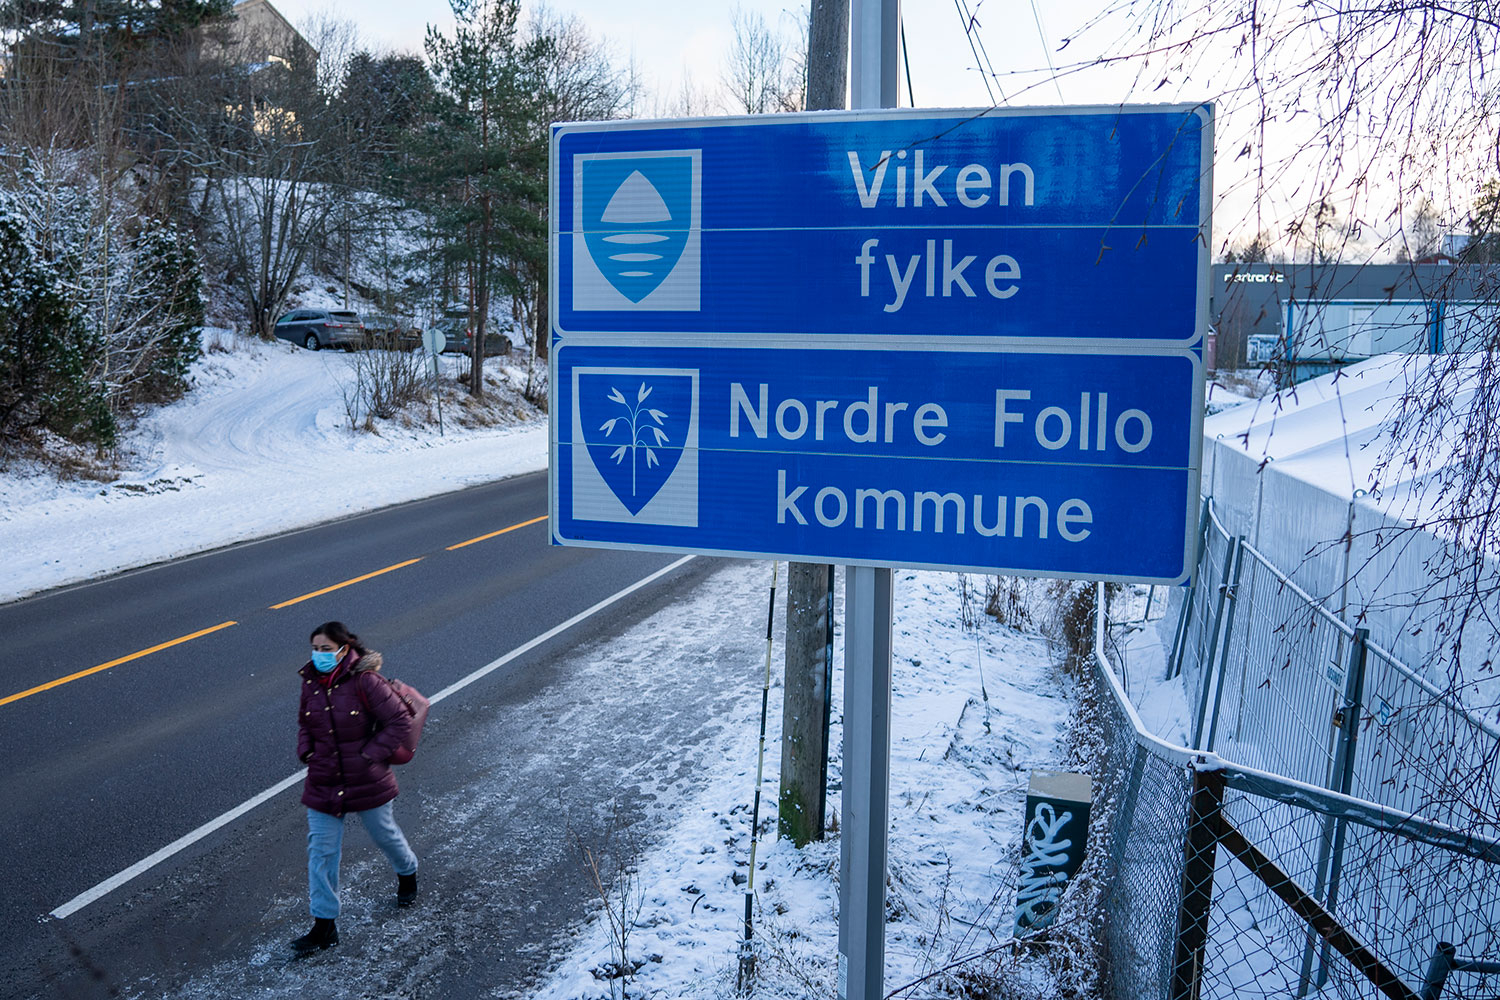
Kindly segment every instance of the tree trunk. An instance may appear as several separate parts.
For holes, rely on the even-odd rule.
[[[548,311],[549,302],[548,287],[548,280],[544,272],[543,278],[535,283],[535,306],[533,313],[535,318],[533,334],[535,357],[545,360],[548,358],[550,349],[550,317]]]
[[[484,183],[481,190],[482,215],[476,311],[474,317],[474,341],[472,347],[471,382],[470,391],[475,398],[483,398],[483,372],[484,346],[489,308],[490,272],[490,252],[493,222],[491,193]],[[489,146],[488,96],[487,91],[481,100],[481,155],[484,165],[481,171],[482,182],[487,180]]]

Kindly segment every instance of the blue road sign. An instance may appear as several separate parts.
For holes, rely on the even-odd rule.
[[[1200,345],[1207,322],[1212,113],[1202,105],[1065,109],[843,112],[719,119],[554,126],[551,207],[551,524],[554,543],[1165,583],[1188,578],[1196,526],[1203,385]]]
[[[628,122],[556,126],[553,137],[553,318],[558,333],[819,334],[984,336],[1193,343],[1205,328],[1207,300],[1197,272],[1206,267],[1211,132],[1204,107],[1154,107],[835,113],[650,123]]]
[[[555,349],[552,529],[555,542],[853,563],[1179,582],[1187,576],[1195,521],[1203,371],[1195,351],[1059,353],[1038,348],[964,350],[683,346],[673,343],[610,345],[563,341]]]

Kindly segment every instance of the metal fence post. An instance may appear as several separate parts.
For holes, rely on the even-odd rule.
[[[1167,661],[1166,679],[1170,680],[1181,672],[1181,658],[1186,642],[1186,636],[1190,626],[1197,588],[1196,576],[1201,573],[1204,557],[1206,552],[1209,527],[1208,517],[1212,503],[1212,496],[1206,496],[1203,501],[1200,513],[1199,540],[1195,563],[1195,580],[1188,586],[1174,636],[1172,648]]]
[[[1363,701],[1367,660],[1368,628],[1357,628],[1350,643],[1343,704],[1333,722],[1340,730],[1330,785],[1331,790],[1348,795],[1352,789],[1360,711]],[[1313,897],[1331,913],[1335,908],[1347,821],[1325,814],[1317,864]],[[1328,946],[1309,927],[1299,977],[1298,997],[1305,996],[1310,984],[1314,951],[1319,951],[1318,989],[1327,982]]]
[[[1239,583],[1245,540],[1242,535],[1235,537],[1225,562],[1224,574],[1219,587],[1210,645],[1203,668],[1205,673],[1202,692],[1193,737],[1193,747],[1203,749],[1211,749],[1216,731],[1222,697],[1222,685],[1234,615],[1234,604]],[[1214,708],[1205,743],[1204,738],[1207,712],[1211,689],[1213,693]],[[1219,662],[1219,670],[1214,668],[1216,658]]]
[[[1213,896],[1213,885],[1225,780],[1223,772],[1216,770],[1199,770],[1195,768],[1189,805],[1177,935],[1168,1000],[1197,1000],[1201,990],[1209,920]]]
[[[1340,732],[1339,757],[1336,763],[1337,792],[1351,796],[1357,753],[1357,743],[1364,695],[1368,655],[1369,628],[1357,628],[1354,633],[1350,655],[1345,704]],[[1348,821],[1341,817],[1335,821],[1326,909],[1336,911]],[[1328,958],[1329,947],[1326,941],[1322,943],[1317,984],[1319,990],[1327,983],[1329,965]]]

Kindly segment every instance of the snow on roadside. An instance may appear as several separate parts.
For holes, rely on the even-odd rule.
[[[409,429],[394,421],[381,422],[378,435],[350,431],[340,388],[351,376],[350,354],[311,351],[235,337],[231,352],[210,351],[193,366],[194,387],[183,400],[154,410],[130,431],[123,450],[131,455],[119,479],[107,484],[88,479],[59,482],[49,470],[0,472],[0,603],[58,586],[468,486],[546,468],[547,429],[516,396],[510,425],[478,428],[458,427],[450,414],[442,438],[430,428]],[[445,357],[451,375],[461,361]]]
[[[958,578],[950,573],[898,572],[894,667],[887,949],[887,988],[909,982],[955,959],[978,952],[1007,935],[1012,914],[1025,797],[1031,769],[1060,767],[1070,702],[1043,638],[1011,630],[982,615],[976,633],[961,627]],[[639,861],[635,877],[640,907],[632,916],[626,957],[644,963],[627,987],[629,996],[708,998],[734,994],[755,781],[757,719],[748,715],[740,723],[741,739],[716,767],[696,800],[686,804],[672,833]],[[781,699],[778,648],[773,676],[756,879],[755,931],[760,950],[756,997],[824,997],[836,995],[838,838],[800,850],[775,838]],[[594,975],[614,960],[608,922],[600,913],[550,979],[531,995],[535,1000],[574,1000],[619,995],[620,987]],[[842,636],[836,638],[830,786],[839,787],[838,747],[842,732]],[[830,808],[840,809],[837,792],[830,792]]]

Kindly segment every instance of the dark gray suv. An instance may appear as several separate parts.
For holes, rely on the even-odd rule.
[[[465,315],[447,314],[432,323],[429,329],[442,332],[446,338],[444,353],[455,353],[471,355],[474,335]],[[502,334],[486,331],[484,355],[493,356],[508,354],[512,348],[510,339]]]
[[[358,314],[351,311],[335,311],[316,309],[297,309],[281,317],[275,324],[275,337],[312,350],[335,346],[351,349],[364,346],[365,330]]]

